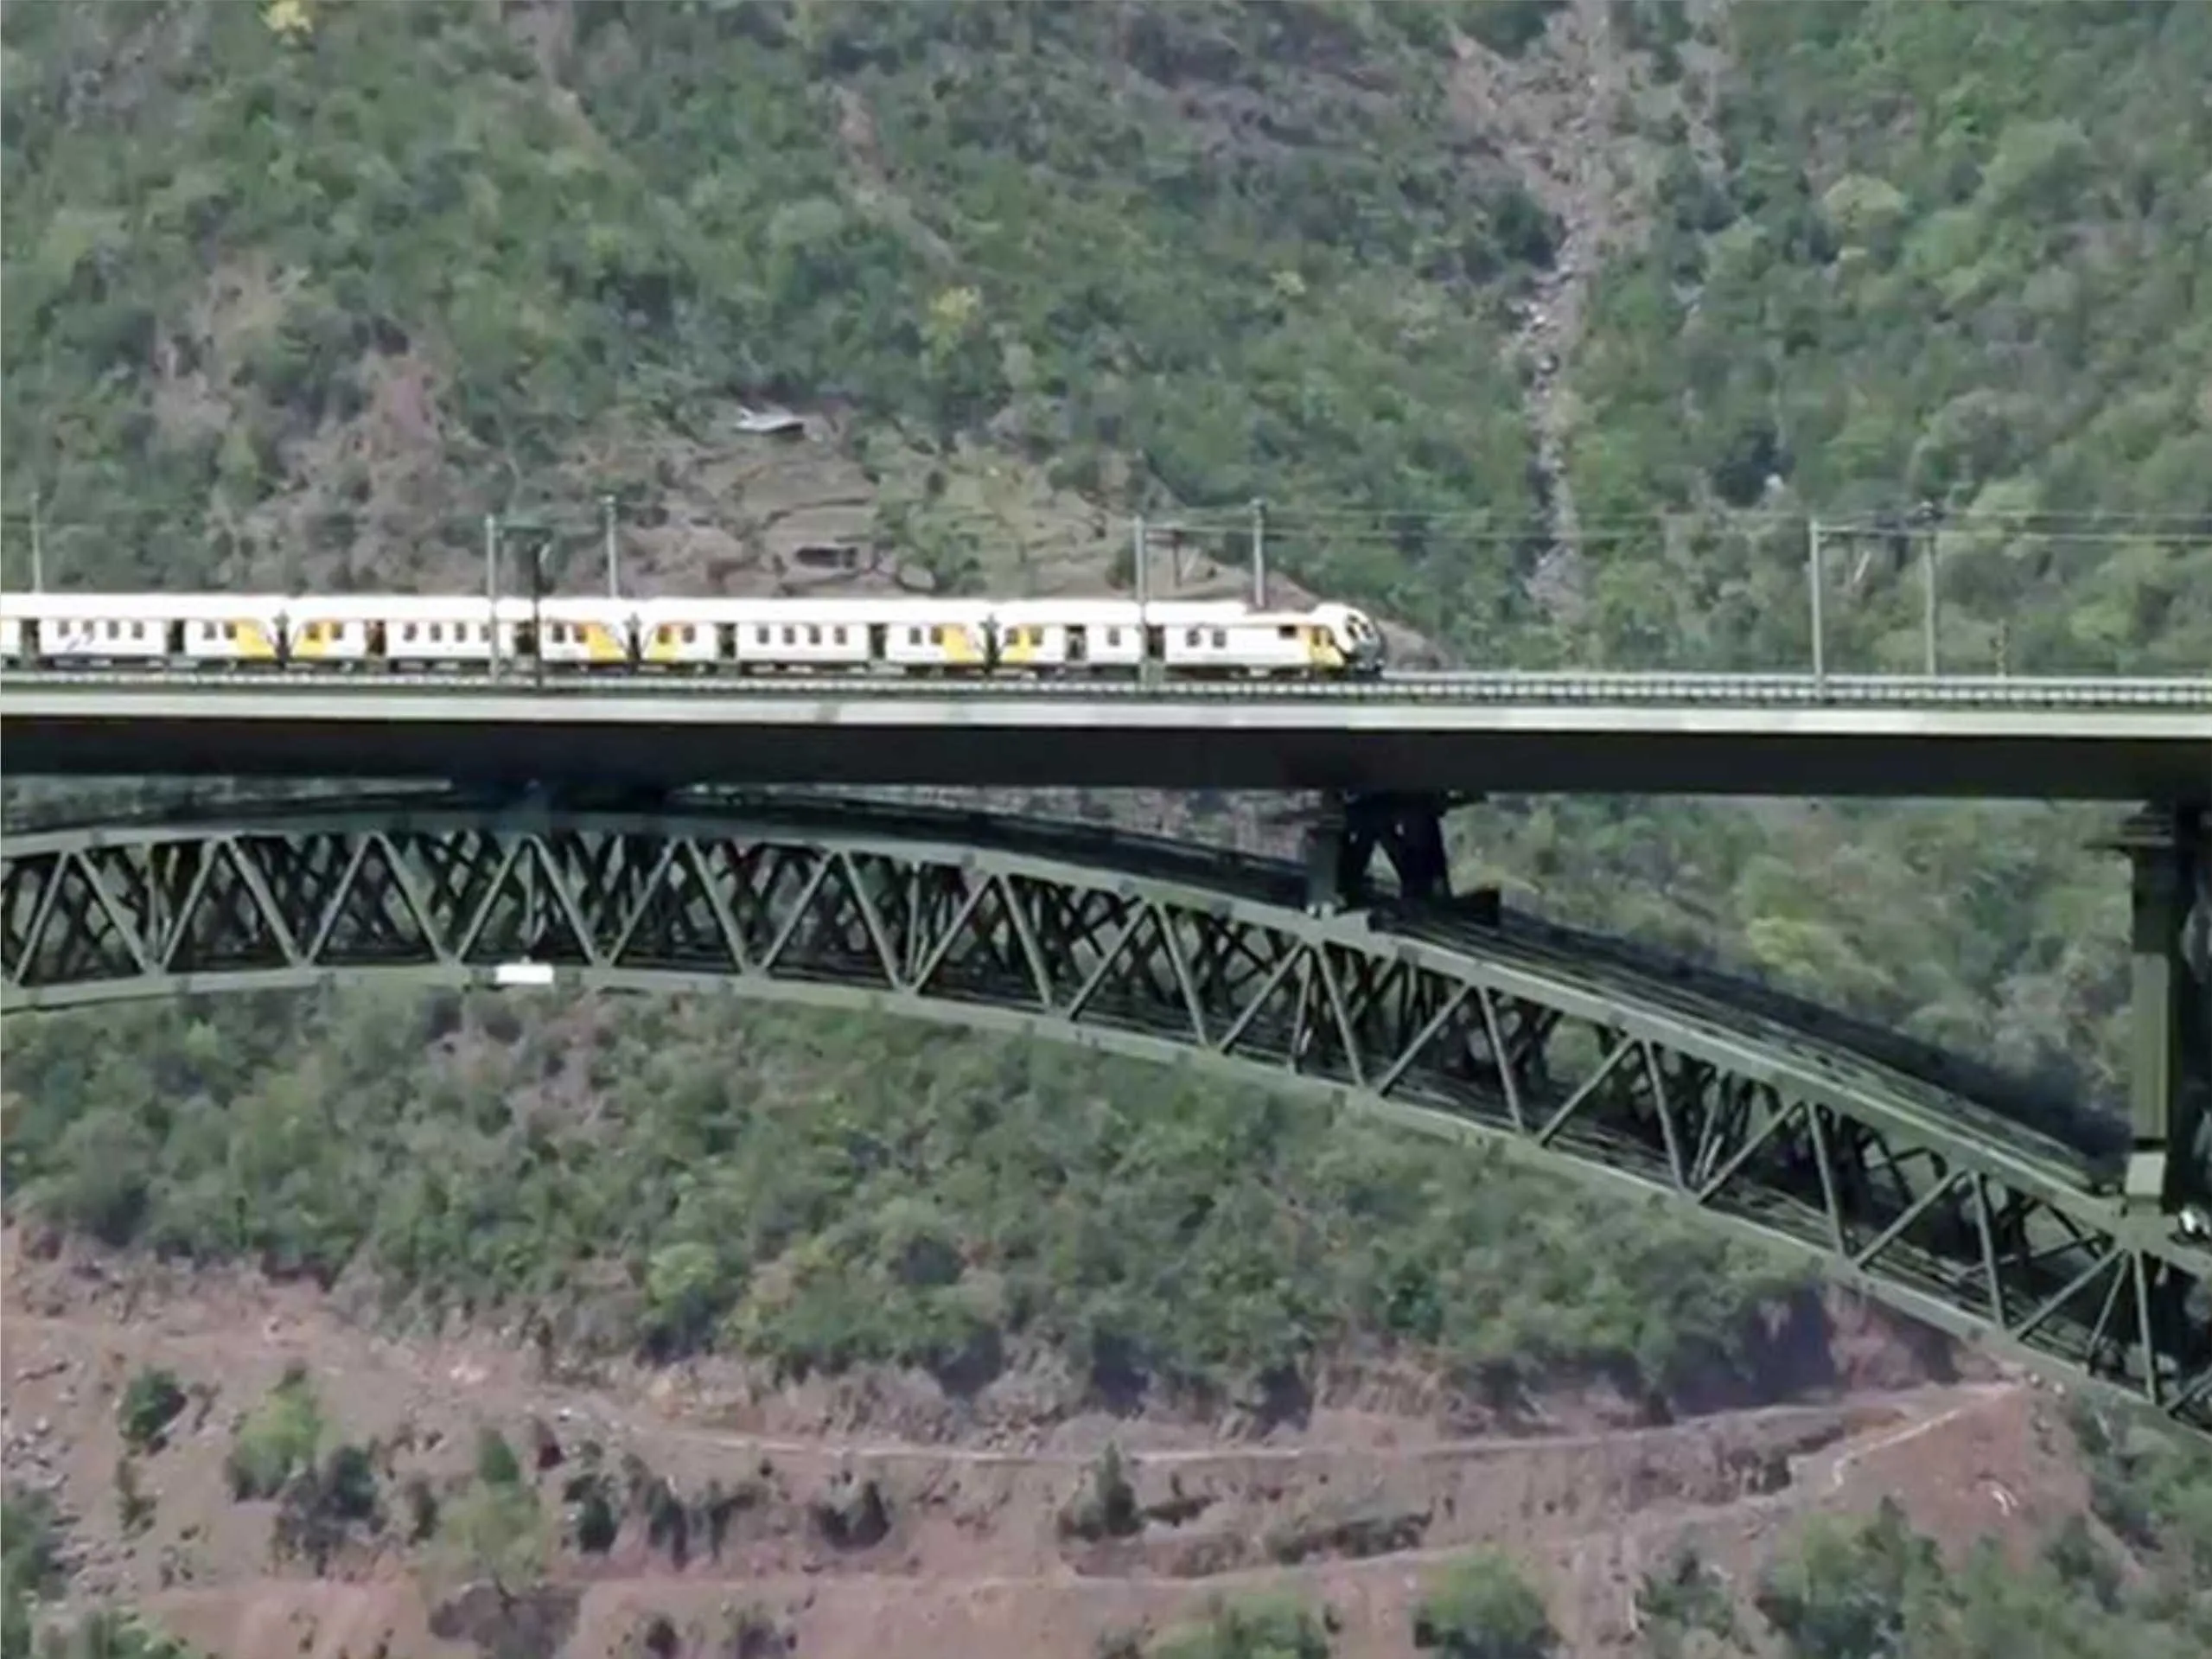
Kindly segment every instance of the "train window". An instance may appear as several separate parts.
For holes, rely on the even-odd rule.
[[[226,622],[223,624],[224,633],[223,637],[227,641],[235,641],[237,637],[238,625],[233,622]]]
[[[838,626],[833,631],[833,642],[840,647],[847,644],[847,629],[843,626]]]
[[[688,643],[695,641],[697,634],[696,624],[684,624],[682,630],[682,636],[685,642]]]
[[[1294,640],[1297,637],[1298,630],[1295,624],[1283,624],[1278,627],[1278,637],[1286,640]]]
[[[929,630],[929,642],[934,645],[943,645],[945,637],[945,629],[941,626],[933,626]]]
[[[1186,645],[1195,648],[1202,644],[1202,631],[1196,629],[1187,629]]]
[[[418,638],[418,625],[413,622],[407,622],[402,628],[402,638],[405,642],[414,642]]]
[[[762,644],[770,643],[771,631],[767,625],[756,626],[756,642]]]
[[[921,641],[921,632],[918,627],[910,627],[907,631],[908,645],[919,645]]]
[[[807,644],[813,646],[819,646],[821,642],[821,632],[819,626],[810,626],[807,629]]]
[[[1118,627],[1110,627],[1106,632],[1106,640],[1109,647],[1117,648],[1122,644],[1122,630]]]
[[[1218,649],[1226,648],[1226,635],[1224,629],[1217,629],[1213,630],[1212,643],[1214,648]]]
[[[795,643],[796,638],[796,630],[793,626],[786,625],[782,629],[782,643],[788,645]]]

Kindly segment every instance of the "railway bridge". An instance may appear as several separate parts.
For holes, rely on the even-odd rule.
[[[0,1008],[8,1013],[374,976],[430,984],[686,990],[872,1009],[1067,1041],[1318,1095],[1425,1133],[1480,1139],[1819,1260],[1838,1280],[2027,1363],[2212,1434],[2212,1167],[2202,1139],[2212,1077],[2208,802],[2212,802],[2212,681],[1928,681],[1442,675],[1325,690],[759,687],[522,688],[511,683],[175,685],[148,675],[0,679],[0,762],[10,779],[244,778],[220,797],[128,812],[60,800],[42,821],[18,813],[0,847]],[[2128,1116],[2106,1114],[1770,990],[1450,893],[1440,823],[1453,801],[1475,792],[1969,796],[2104,801],[2135,807],[2111,845],[2132,871],[2134,1044]],[[825,794],[852,784],[1276,789],[1319,796],[1302,860],[1273,859],[1097,828]]]

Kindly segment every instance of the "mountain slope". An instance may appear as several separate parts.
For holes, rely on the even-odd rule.
[[[48,576],[65,583],[475,582],[481,514],[514,508],[552,520],[567,583],[596,582],[603,495],[641,584],[750,590],[819,578],[808,547],[872,543],[859,582],[1078,588],[1125,579],[1129,517],[1182,523],[1200,560],[1234,566],[1259,497],[1276,565],[1310,588],[1363,601],[1461,661],[1750,667],[1806,660],[1805,520],[1938,506],[1942,660],[1958,668],[2201,670],[2212,658],[2212,346],[2203,301],[2212,48],[2202,6],[1598,3],[16,3],[0,12],[0,490],[11,581],[35,516]],[[4,1161],[10,1211],[194,1260],[241,1257],[341,1286],[379,1318],[534,1320],[571,1353],[736,1353],[770,1373],[934,1366],[944,1424],[979,1412],[979,1375],[1046,1416],[1088,1402],[1278,1414],[1363,1368],[1411,1366],[1460,1409],[1570,1413],[1616,1388],[1635,1412],[1788,1389],[1820,1373],[1822,1333],[1796,1279],[1674,1225],[1262,1101],[1025,1047],[743,1010],[347,995],[48,1021],[10,1033]],[[1501,800],[1459,820],[1458,864],[1533,907],[1738,962],[1829,1000],[2114,1099],[2125,1010],[2123,883],[2075,811]],[[1917,546],[1834,530],[1828,660],[1839,667],[1914,667],[1920,649]],[[743,430],[759,404],[806,416],[792,444]]]

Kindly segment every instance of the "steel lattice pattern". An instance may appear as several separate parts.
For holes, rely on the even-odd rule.
[[[2093,1191],[2082,1157],[1815,1035],[1744,1035],[1726,1004],[1505,931],[1303,914],[1293,867],[1058,826],[845,805],[723,812],[711,817],[539,816],[386,803],[11,838],[0,864],[0,994],[11,1011],[191,992],[298,986],[362,971],[445,983],[573,983],[627,988],[726,986],[791,1000],[864,1005],[1225,1068],[1247,1081],[1322,1090],[1427,1132],[1480,1132],[1700,1209],[1716,1223],[1814,1252],[1834,1273],[1905,1311],[2062,1375],[2096,1381],[2212,1432],[2212,1258]]]

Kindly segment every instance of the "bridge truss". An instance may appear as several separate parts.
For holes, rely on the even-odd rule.
[[[51,1010],[168,995],[309,986],[341,977],[401,977],[428,984],[706,991],[882,1011],[1056,1039],[1324,1097],[1426,1133],[1496,1140],[1539,1163],[1696,1209],[1717,1227],[1816,1257],[1833,1276],[1935,1325],[2212,1434],[2212,1254],[2164,1213],[2123,1204],[2126,1126],[2024,1119],[2021,1105],[1953,1064],[1705,975],[1672,973],[1575,935],[1436,903],[1316,915],[1310,871],[1294,865],[1073,826],[841,801],[730,800],[634,812],[564,810],[415,796],[291,802],[10,835],[0,852],[0,1011]]]

